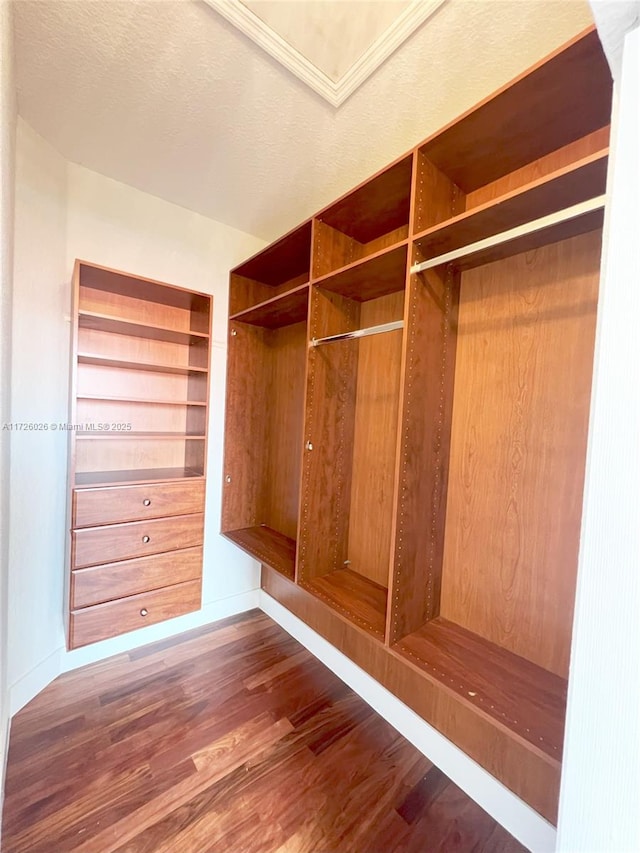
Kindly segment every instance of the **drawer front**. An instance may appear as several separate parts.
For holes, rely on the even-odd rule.
[[[79,568],[186,548],[201,545],[203,541],[203,514],[189,515],[89,528],[73,531],[72,536],[72,568]]]
[[[71,613],[70,620],[70,647],[75,648],[96,642],[152,624],[200,609],[201,597],[201,580],[194,580],[157,590],[85,608]]]
[[[77,609],[191,580],[200,579],[202,571],[202,546],[82,569],[73,571],[71,582],[71,609]]]
[[[205,486],[204,480],[194,480],[168,483],[74,490],[73,499],[73,518],[72,527],[85,527],[177,515],[200,513],[204,511]]]

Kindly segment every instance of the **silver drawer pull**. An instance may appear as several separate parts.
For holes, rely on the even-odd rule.
[[[147,498],[143,500],[143,505],[147,507],[151,505],[151,500],[148,498]]]
[[[146,608],[142,608],[140,611],[140,615],[143,617],[147,616],[148,615],[148,611]]]
[[[145,534],[142,538],[143,543],[145,543],[145,544],[150,542],[150,536],[146,535]]]

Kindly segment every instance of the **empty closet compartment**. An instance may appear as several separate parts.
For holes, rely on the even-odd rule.
[[[377,175],[319,214],[314,221],[312,272],[314,280],[355,262],[366,258],[407,238],[409,231],[410,200],[413,156],[409,155]]]
[[[260,310],[251,323],[231,320],[229,327],[226,424],[222,532],[256,559],[292,578],[294,577],[299,502],[307,338],[307,294],[303,303],[292,313],[284,315],[272,308]]]
[[[205,469],[205,448],[211,308],[208,296],[86,264],[78,263],[77,320],[74,345],[75,357],[73,413],[75,452],[75,485],[144,481],[203,476]]]
[[[375,278],[370,279],[370,292],[361,289],[358,299],[313,287],[312,298],[303,478],[301,541],[299,557],[299,580],[302,585],[356,625],[380,639],[384,638],[392,529],[404,298],[404,274],[399,271],[394,291],[378,296]]]
[[[301,292],[304,299],[304,288],[299,287],[309,282],[310,272],[311,238],[311,222],[307,222],[282,238],[233,270],[230,277],[229,314],[232,318],[249,309],[291,292],[297,293],[299,302]]]
[[[530,221],[584,203],[605,193],[611,100],[610,76],[594,32],[579,44],[564,46],[549,60],[526,73],[421,146],[417,156],[417,189],[413,230],[425,257],[435,257]],[[572,70],[578,62],[586,74],[576,75]],[[573,234],[581,233],[575,218]]]
[[[447,266],[428,267],[411,276],[406,380],[403,401],[398,522],[393,575],[394,612],[389,630],[394,650],[433,679],[438,680],[554,762],[561,757],[584,476],[602,231],[596,230],[490,262],[475,254]],[[429,383],[428,360],[440,369]]]

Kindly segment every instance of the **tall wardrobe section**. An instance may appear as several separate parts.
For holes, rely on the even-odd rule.
[[[73,283],[70,460],[70,512],[71,526],[68,647],[72,649],[199,609],[201,600],[212,299],[207,295],[77,260]]]
[[[611,109],[611,79],[595,30],[589,29],[304,224],[232,272],[223,530],[262,564],[262,588],[333,644],[551,822],[557,813],[587,437]]]

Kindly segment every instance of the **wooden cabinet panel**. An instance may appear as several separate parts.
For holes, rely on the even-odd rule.
[[[127,597],[114,601],[96,605],[72,612],[70,620],[70,641],[73,648],[93,643],[152,624],[197,610],[200,606],[201,596],[201,580],[194,580],[157,590]]]
[[[72,571],[71,584],[71,609],[77,609],[182,582],[199,578],[202,567],[202,546],[196,547],[86,568]]]
[[[590,28],[312,218],[306,337],[297,330],[295,354],[274,331],[304,317],[305,298],[280,268],[284,258],[300,260],[301,240],[284,237],[231,272],[231,291],[241,299],[244,315],[230,319],[223,531],[265,566],[266,589],[551,821],[556,818],[587,435],[602,220],[605,201],[612,80],[594,28]],[[303,431],[298,430],[295,412],[304,412]]]
[[[73,505],[73,527],[78,528],[168,516],[184,515],[202,512],[204,508],[205,480],[188,481],[96,489],[74,490]]]
[[[73,567],[78,568],[190,547],[203,544],[203,513],[177,517],[158,519],[83,529],[73,532]]]

